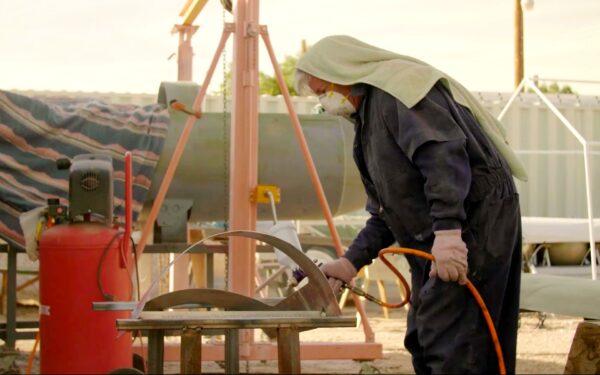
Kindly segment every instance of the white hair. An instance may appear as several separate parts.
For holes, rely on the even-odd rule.
[[[299,96],[314,96],[315,94],[309,86],[309,79],[310,75],[302,70],[296,69],[294,83],[294,87]]]

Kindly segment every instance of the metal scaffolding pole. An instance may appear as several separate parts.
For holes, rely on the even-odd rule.
[[[586,202],[588,217],[588,226],[590,247],[591,265],[591,279],[597,280],[597,253],[595,243],[596,243],[594,231],[593,197],[592,180],[591,178],[592,172],[589,147],[590,143],[585,138],[571,123],[537,86],[528,78],[524,78],[517,86],[513,94],[499,115],[497,120],[501,121],[516,98],[524,88],[528,87],[533,91],[578,141],[582,145],[584,160],[585,185],[586,193]]]

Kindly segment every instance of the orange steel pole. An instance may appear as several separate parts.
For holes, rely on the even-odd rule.
[[[194,57],[193,49],[191,42],[192,37],[197,30],[199,26],[185,25],[175,25],[173,31],[179,33],[179,41],[177,58],[178,60],[178,81],[192,81],[193,73],[193,55]]]
[[[194,55],[191,40],[198,27],[190,24],[183,24],[181,25],[175,25],[173,31],[179,33],[179,42],[177,58],[178,69],[177,72],[177,81],[193,81],[193,57]],[[179,290],[187,288],[189,285],[188,270],[191,257],[187,255],[174,264],[169,276],[171,283],[169,283],[173,290]],[[169,254],[169,260],[174,259],[175,254]]]
[[[230,151],[229,221],[230,230],[254,230],[256,225],[257,208],[255,203],[251,201],[251,194],[257,183],[258,173],[258,32],[259,0],[238,0],[234,11],[235,25],[233,54],[231,132]],[[254,296],[254,260],[255,240],[234,237],[229,240],[229,290],[249,296]]]
[[[257,217],[257,204],[251,200],[251,195],[258,182],[258,107],[259,103],[258,66],[258,36],[259,0],[237,0],[234,12],[235,27],[233,44],[232,99],[230,143],[229,222],[230,230],[255,230]],[[231,237],[228,244],[228,290],[254,298],[255,251],[256,245],[254,240],[240,237]],[[244,331],[239,339],[244,346],[253,343],[253,331]]]
[[[338,256],[342,256],[344,252],[340,237],[335,226],[329,205],[308,146],[307,142],[303,133],[299,119],[293,106],[289,92],[274,52],[266,26],[261,26],[260,32],[268,52],[279,86],[284,98],[292,124],[304,158],[310,177],[332,237]],[[375,335],[368,321],[364,307],[357,295],[352,295],[357,310],[361,318],[365,335],[366,341],[372,343],[375,339]]]
[[[186,145],[193,126],[198,119],[195,115],[188,115],[184,128],[180,136],[162,181],[143,229],[142,234],[137,250],[137,255],[140,256],[143,252],[149,237],[152,232],[154,224],[167,192]],[[231,33],[229,28],[225,26],[220,41],[203,83],[193,103],[193,112],[199,111],[201,105],[223,49],[227,40]]]

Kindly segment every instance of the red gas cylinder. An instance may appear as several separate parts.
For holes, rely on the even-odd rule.
[[[132,366],[132,346],[130,333],[118,337],[115,320],[129,317],[130,312],[93,311],[91,302],[106,301],[105,295],[111,294],[115,301],[128,301],[131,296],[131,281],[121,255],[120,244],[122,236],[117,230],[100,224],[88,223],[57,225],[43,232],[39,242],[40,262],[40,367],[41,373],[107,373],[115,369]],[[97,280],[100,266],[100,282]],[[99,283],[103,290],[102,294]]]

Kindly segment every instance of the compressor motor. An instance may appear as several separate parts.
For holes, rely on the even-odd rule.
[[[56,166],[60,169],[69,169],[69,218],[71,222],[92,221],[98,221],[103,222],[107,225],[111,225],[113,220],[113,191],[114,187],[112,157],[100,154],[84,154],[73,157],[73,161],[66,159],[59,159]]]

